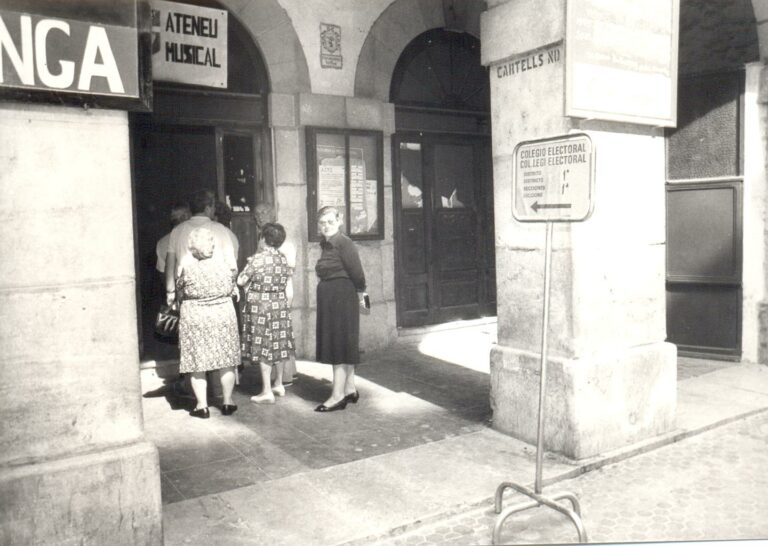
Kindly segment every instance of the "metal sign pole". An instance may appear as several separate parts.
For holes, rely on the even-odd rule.
[[[547,341],[551,272],[551,252],[553,229],[553,222],[546,222],[545,263],[542,327],[539,401],[538,418],[537,445],[535,480],[534,490],[536,494],[542,494],[542,472],[544,447],[543,442],[544,434],[545,397],[547,358]]]
[[[495,511],[498,515],[493,531],[493,544],[500,544],[502,527],[506,519],[514,514],[538,506],[546,506],[567,516],[576,527],[580,542],[585,543],[588,539],[582,522],[580,505],[575,495],[567,492],[552,493],[546,497],[542,495],[542,474],[544,450],[544,435],[547,364],[547,342],[550,296],[553,228],[553,222],[578,222],[586,220],[591,214],[593,209],[595,156],[591,138],[586,134],[570,134],[518,143],[513,153],[512,190],[512,217],[519,222],[546,222],[546,238],[544,250],[544,284],[541,349],[539,400],[534,490],[514,482],[503,482],[497,487],[495,497]],[[532,499],[502,509],[503,494],[508,488]],[[569,500],[571,508],[564,506],[560,501]]]

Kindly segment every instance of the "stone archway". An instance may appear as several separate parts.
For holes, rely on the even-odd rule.
[[[480,13],[486,9],[485,0],[396,0],[382,13],[373,25],[362,47],[358,61],[355,80],[355,96],[375,99],[389,103],[390,85],[392,76],[397,62],[406,46],[419,35],[428,30],[440,28],[465,32],[479,38],[480,34]]]
[[[271,93],[293,94],[310,91],[310,77],[305,55],[292,22],[286,11],[282,8],[277,0],[262,0],[258,2],[242,2],[235,0],[220,0],[221,4],[240,20],[251,35],[254,42],[260,50],[269,75]]]

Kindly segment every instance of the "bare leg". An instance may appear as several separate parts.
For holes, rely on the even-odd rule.
[[[223,399],[223,405],[233,405],[232,397],[235,381],[235,367],[220,369],[220,379],[222,387]]]
[[[333,364],[333,384],[331,396],[324,403],[325,406],[331,406],[341,401],[345,396],[344,389],[345,387],[347,374],[346,365],[342,364]]]
[[[251,401],[264,404],[274,404],[275,400],[273,392],[272,394],[270,376],[271,376],[272,366],[259,361],[262,383],[262,390],[259,395],[251,397]]]
[[[344,396],[356,393],[355,378],[355,365],[351,364],[344,364],[346,371],[346,378],[344,386]]]
[[[293,381],[297,373],[295,360],[295,356],[292,356],[287,359],[285,363],[284,374],[284,381],[289,383]]]
[[[277,361],[273,367],[275,371],[275,378],[271,390],[275,395],[280,396],[285,396],[285,388],[283,385],[283,378],[284,372],[285,360],[281,360]]]
[[[200,409],[208,407],[207,396],[207,385],[206,372],[195,372],[191,374],[191,381],[192,389],[195,395],[197,403],[195,409]]]

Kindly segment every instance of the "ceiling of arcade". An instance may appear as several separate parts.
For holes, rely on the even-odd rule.
[[[316,0],[218,0],[236,16],[253,36],[264,58],[269,74],[271,91],[279,93],[306,92],[372,98],[387,102],[394,68],[403,50],[417,36],[430,29],[444,28],[467,32],[479,38],[480,13],[488,7],[484,0]],[[679,58],[681,75],[726,70],[760,59],[768,57],[768,0],[681,0]],[[320,23],[330,23],[341,27],[341,51],[343,62],[341,69],[322,68],[319,55]]]
[[[714,72],[738,68],[749,62],[757,61],[760,57],[755,11],[750,0],[681,0],[680,16],[679,67],[680,75]],[[762,0],[752,0],[758,5],[768,4]],[[766,12],[763,17],[768,17]]]

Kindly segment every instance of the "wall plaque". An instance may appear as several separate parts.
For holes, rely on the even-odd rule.
[[[679,0],[645,0],[641,2],[617,2],[613,0],[568,0],[566,31],[566,115],[671,127],[676,126],[676,102]]]

